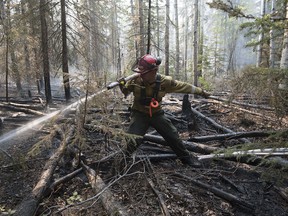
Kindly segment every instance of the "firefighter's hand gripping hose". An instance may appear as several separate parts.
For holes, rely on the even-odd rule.
[[[124,84],[128,81],[136,78],[140,76],[140,74],[138,73],[134,73],[136,74],[133,74],[124,78],[119,79],[119,81],[114,82],[110,83],[107,87],[108,90],[120,85],[121,84],[125,83]]]

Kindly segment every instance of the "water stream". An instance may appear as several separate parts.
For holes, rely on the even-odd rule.
[[[84,97],[62,109],[55,111],[37,119],[31,121],[20,127],[10,131],[7,133],[0,136],[0,147],[7,141],[9,141],[14,138],[29,131],[31,129],[33,129],[41,124],[60,114],[64,114],[72,109],[78,109],[81,104],[85,102],[86,97]],[[91,100],[94,97],[107,91],[107,89],[104,89],[92,95],[87,97],[87,101]],[[29,134],[32,135],[32,133]]]

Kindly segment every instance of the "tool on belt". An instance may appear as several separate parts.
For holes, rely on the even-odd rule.
[[[146,89],[144,88],[141,89],[141,96],[140,103],[145,106],[149,106],[149,112],[151,118],[152,116],[152,110],[153,108],[157,108],[159,106],[159,102],[157,101],[158,95],[158,93],[160,89],[161,79],[161,75],[159,74],[156,75],[155,86],[153,90],[153,94],[152,97],[146,97]]]

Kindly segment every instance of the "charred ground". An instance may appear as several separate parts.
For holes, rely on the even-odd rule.
[[[74,127],[73,137],[65,154],[61,159],[54,170],[52,182],[80,168],[83,160],[105,184],[105,190],[98,193],[93,190],[84,171],[80,171],[77,175],[46,191],[37,211],[37,215],[106,215],[111,214],[111,208],[122,211],[129,215],[262,215],[288,215],[287,194],[288,183],[287,178],[287,156],[268,157],[264,158],[252,156],[232,157],[202,160],[203,166],[199,169],[195,169],[183,164],[176,158],[168,147],[146,140],[136,153],[135,162],[127,164],[125,172],[112,171],[117,165],[117,157],[121,157],[121,149],[125,144],[125,139],[127,135],[123,132],[129,123],[129,114],[126,101],[115,101],[113,97],[109,98],[108,94],[97,98],[92,101],[87,112],[71,113],[58,120],[53,119],[42,126],[38,126],[27,133],[17,135],[0,145],[1,149],[11,156],[11,159],[1,151],[0,202],[0,211],[4,214],[13,213],[25,199],[30,196],[40,178],[46,163],[60,145],[63,135],[68,133],[70,127]],[[210,99],[206,100],[196,99],[189,98],[193,108],[212,119],[219,124],[236,132],[251,131],[281,131],[288,127],[288,117],[280,119],[270,110],[245,107],[238,105],[225,103]],[[182,96],[169,95],[164,102],[164,109],[178,129],[181,137],[187,141],[189,137],[222,134],[221,130],[197,115],[187,115],[182,112]],[[202,143],[210,147],[225,149],[228,156],[232,151],[262,148],[272,148],[287,147],[287,134],[277,133],[272,136],[259,138],[248,138],[251,143],[244,143],[237,139],[227,139]],[[23,111],[12,111],[6,103],[2,102],[1,115],[4,119],[1,130],[2,134],[25,123],[38,116]],[[108,190],[111,196],[109,201],[104,199]],[[193,152],[199,157],[204,153]],[[28,104],[40,104],[32,100]],[[43,106],[42,110],[37,106],[39,111],[46,112]],[[157,136],[156,132],[148,131]],[[58,102],[55,107],[60,107]],[[85,114],[85,122],[82,121]],[[160,157],[149,157],[155,155]]]

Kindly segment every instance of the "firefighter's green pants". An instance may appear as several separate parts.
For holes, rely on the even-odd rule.
[[[183,143],[179,136],[178,132],[176,128],[168,118],[164,115],[164,111],[160,109],[160,111],[156,113],[151,117],[147,114],[136,111],[132,111],[131,118],[131,122],[127,133],[143,136],[147,131],[150,126],[151,126],[161,135],[176,154],[180,158],[190,156],[188,151],[183,144]],[[142,142],[142,138],[136,138],[135,140],[131,139],[127,144],[126,154],[131,155],[138,147]]]

